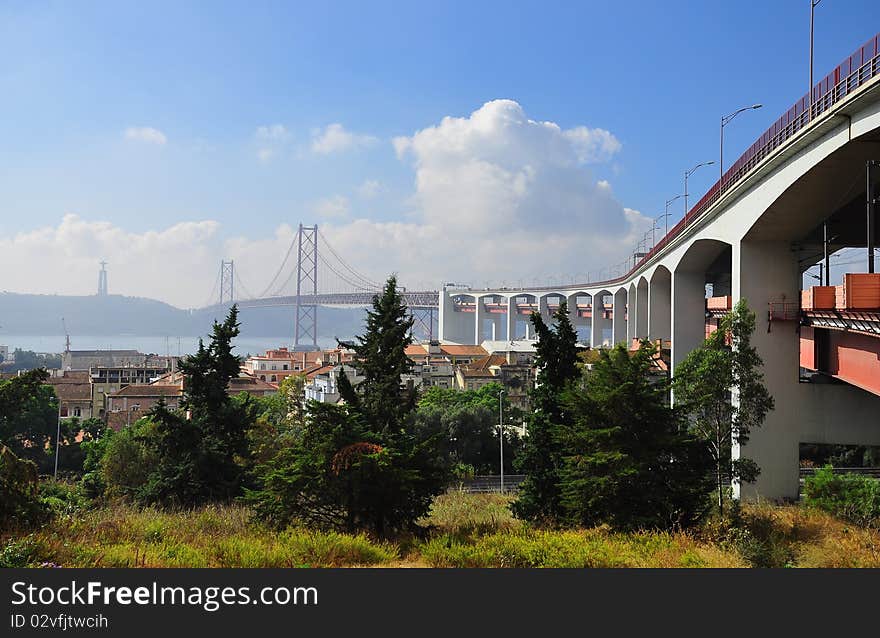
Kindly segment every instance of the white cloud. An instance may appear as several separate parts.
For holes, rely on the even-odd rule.
[[[168,142],[165,134],[157,129],[150,127],[129,127],[124,132],[124,139],[158,145],[164,145]]]
[[[181,222],[165,229],[134,233],[107,222],[87,221],[74,214],[66,214],[58,225],[41,228],[0,239],[0,269],[4,274],[4,290],[48,294],[94,294],[96,289],[98,261],[104,258],[108,263],[110,293],[157,298],[185,307],[199,306],[205,301],[216,273],[221,253],[217,248],[216,236],[219,225],[215,221]],[[28,264],[29,268],[21,268],[21,264]]]
[[[289,138],[289,131],[283,124],[274,124],[272,125],[259,126],[256,131],[255,135],[259,140],[283,141]]]
[[[347,217],[350,211],[350,204],[347,197],[340,195],[336,195],[319,200],[313,204],[312,210],[318,215],[323,218],[343,218]]]
[[[371,199],[377,196],[381,190],[381,183],[377,180],[372,180],[368,179],[360,184],[357,189],[358,196],[363,199]]]
[[[258,143],[257,156],[262,163],[268,163],[276,156],[280,147],[290,139],[290,133],[284,125],[280,124],[273,124],[260,126],[256,130],[254,136]]]
[[[377,138],[369,135],[354,133],[346,130],[341,123],[333,123],[328,125],[323,129],[317,129],[312,132],[312,143],[311,148],[314,153],[325,155],[367,146],[376,142]]]
[[[592,163],[607,162],[622,149],[622,145],[616,137],[608,131],[600,128],[590,129],[584,126],[563,131],[563,135],[570,141],[578,156],[578,160],[582,163]]]
[[[412,222],[374,222],[363,219],[340,225],[325,224],[322,231],[335,248],[350,262],[376,279],[397,270],[404,282],[458,280],[480,285],[485,281],[531,281],[542,274],[583,273],[624,260],[652,222],[636,211],[624,208],[616,199],[608,181],[596,181],[583,163],[613,156],[621,146],[610,132],[585,127],[563,130],[555,123],[530,120],[520,105],[511,99],[489,102],[466,117],[445,117],[437,124],[392,141],[399,158],[412,162],[415,169]]]

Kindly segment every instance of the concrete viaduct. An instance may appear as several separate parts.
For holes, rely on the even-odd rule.
[[[575,324],[593,348],[641,338],[660,340],[670,349],[671,373],[690,351],[701,345],[713,320],[743,298],[757,314],[758,324],[753,341],[764,361],[765,382],[777,406],[747,445],[733,454],[754,459],[763,470],[757,483],[733,487],[742,498],[794,498],[798,492],[799,443],[880,445],[880,306],[860,314],[862,324],[847,323],[853,309],[831,303],[831,315],[846,325],[822,324],[821,314],[801,303],[804,272],[843,247],[863,247],[872,254],[878,238],[868,198],[880,196],[880,165],[871,177],[869,162],[880,159],[880,34],[857,51],[802,98],[751,147],[665,237],[623,277],[601,282],[554,288],[477,290],[449,285],[439,295],[439,338],[449,342],[473,344],[489,338],[510,339],[528,336],[528,316],[536,310],[547,318],[564,299]],[[839,360],[839,368],[828,372],[849,383],[807,383],[803,377],[805,337],[835,330],[831,364]],[[855,357],[864,367],[849,380],[843,366],[844,357]]]

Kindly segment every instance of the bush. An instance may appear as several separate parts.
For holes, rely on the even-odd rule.
[[[860,525],[870,524],[880,519],[880,482],[870,477],[853,474],[835,474],[831,466],[827,465],[805,480],[805,501],[808,506],[814,507]]]
[[[31,461],[18,458],[8,447],[0,445],[0,529],[21,529],[39,524],[47,518],[48,512],[40,501],[38,494],[38,486],[37,465]]]

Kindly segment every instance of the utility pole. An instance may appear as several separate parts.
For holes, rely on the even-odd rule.
[[[505,390],[503,389],[499,391],[499,432],[500,454],[500,490],[503,495],[504,492],[504,464],[503,441],[504,434],[503,421],[503,397]]]

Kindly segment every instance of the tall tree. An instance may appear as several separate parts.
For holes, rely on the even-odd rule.
[[[396,278],[390,277],[381,294],[374,298],[364,335],[357,338],[355,366],[366,379],[355,388],[342,374],[338,386],[346,405],[332,406],[311,402],[306,406],[305,422],[300,435],[292,438],[292,443],[258,466],[256,474],[261,487],[247,492],[247,497],[262,515],[278,525],[294,519],[350,531],[365,529],[381,537],[412,527],[416,520],[427,513],[434,496],[445,489],[450,474],[442,431],[417,425],[414,416],[414,393],[401,387],[401,376],[411,368],[404,349],[411,341],[409,334],[412,323],[396,285]]]
[[[223,323],[214,322],[210,345],[206,348],[201,339],[197,353],[180,362],[179,367],[185,381],[180,411],[174,413],[161,403],[148,414],[156,424],[155,435],[146,441],[156,452],[159,462],[150,480],[146,499],[168,504],[188,506],[211,500],[227,500],[239,494],[243,470],[243,459],[247,453],[247,433],[256,420],[256,407],[251,400],[233,401],[227,392],[229,382],[239,374],[241,359],[233,353],[233,340],[239,333],[237,306],[233,305]]]
[[[517,466],[526,476],[512,509],[517,517],[545,524],[554,524],[560,521],[562,514],[559,483],[562,464],[562,451],[560,441],[560,428],[570,423],[570,416],[561,399],[563,391],[579,377],[576,332],[569,319],[566,304],[564,300],[553,315],[554,325],[549,327],[537,312],[530,317],[537,339],[535,364],[538,370],[537,384],[530,394],[533,411],[529,416],[525,444]]]
[[[707,496],[712,489],[711,460],[702,442],[682,427],[681,417],[666,405],[668,382],[650,373],[656,348],[644,340],[639,349],[631,354],[622,343],[608,351],[602,350],[597,361],[586,375],[584,388],[573,387],[566,391],[564,402],[571,416],[571,425],[561,429],[564,465],[561,475],[562,504],[567,522],[574,525],[589,526],[606,523],[617,529],[632,530],[637,529],[687,527],[699,521],[707,510]]]
[[[710,335],[701,347],[691,352],[676,368],[674,379],[675,402],[688,416],[691,430],[705,442],[714,460],[718,508],[722,515],[725,477],[735,482],[754,482],[761,470],[753,460],[745,458],[733,459],[732,444],[736,444],[741,448],[747,444],[752,429],[762,425],[767,415],[774,407],[774,400],[763,384],[762,359],[750,341],[755,328],[755,314],[749,309],[745,299],[741,299],[721,323],[718,330]]]
[[[414,409],[416,398],[414,389],[401,389],[401,377],[412,370],[412,363],[404,351],[412,342],[411,331],[414,319],[409,315],[403,298],[398,290],[396,277],[392,275],[387,281],[381,293],[373,298],[372,309],[367,311],[367,317],[365,334],[357,337],[359,343],[354,345],[355,357],[354,366],[364,378],[355,392],[343,373],[340,385],[340,393],[345,401],[368,417],[373,428],[379,432],[388,432],[399,428],[402,422]]]

